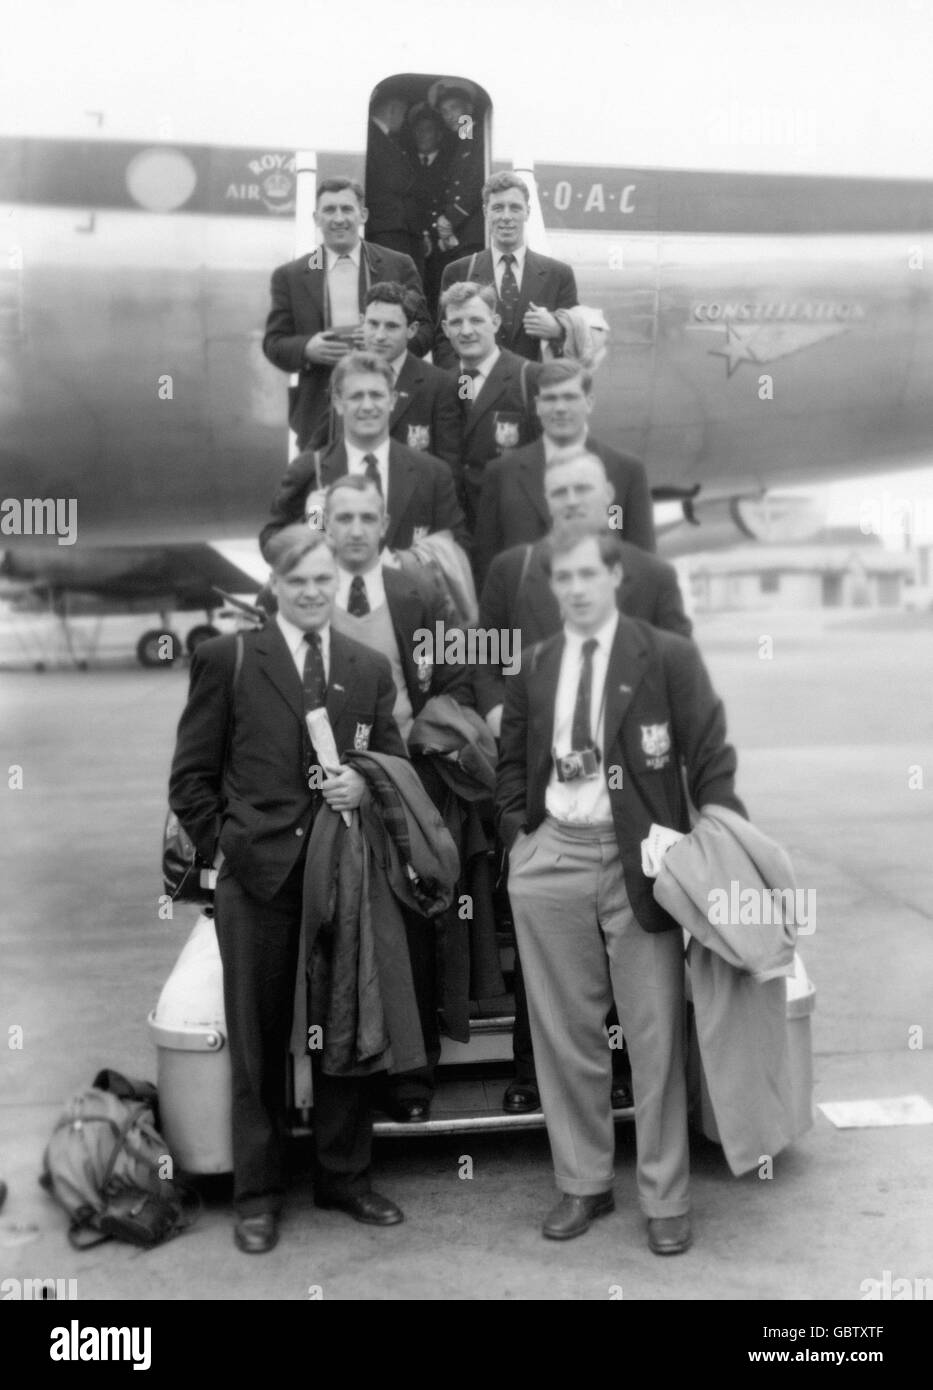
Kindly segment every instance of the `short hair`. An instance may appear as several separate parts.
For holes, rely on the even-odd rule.
[[[334,480],[327,488],[325,494],[325,515],[329,514],[331,507],[331,498],[338,490],[345,489],[353,490],[361,493],[372,490],[378,494],[382,512],[385,513],[385,499],[380,485],[373,479],[363,474],[345,474]]]
[[[391,104],[400,104],[405,108],[407,114],[408,101],[401,91],[390,87],[384,87],[375,89],[371,101],[370,110],[373,115],[384,111]]]
[[[473,281],[467,280],[453,283],[442,295],[440,301],[442,311],[445,315],[450,306],[459,307],[469,300],[475,297],[481,299],[493,313],[497,313],[498,301],[494,286]]]
[[[445,122],[437,110],[426,102],[421,102],[411,109],[407,118],[407,122],[412,131],[418,125],[426,122],[430,122],[439,136],[443,137],[447,129]]]
[[[381,376],[385,380],[391,394],[395,387],[395,379],[390,364],[384,359],[372,353],[363,351],[351,351],[341,358],[333,370],[331,381],[331,391],[333,395],[341,395],[343,384],[350,375],[373,374]]]
[[[416,291],[395,281],[381,281],[372,285],[365,297],[364,308],[373,303],[384,303],[399,305],[404,312],[407,323],[411,324],[427,316],[426,307],[422,296]]]
[[[545,464],[545,479],[552,470],[573,463],[583,461],[596,463],[608,482],[608,472],[602,458],[593,451],[580,448],[574,452],[563,453],[559,451],[547,458]]]
[[[608,570],[615,566],[623,567],[623,550],[617,533],[609,529],[583,530],[569,528],[558,532],[552,531],[546,538],[541,551],[541,563],[546,575],[551,577],[554,559],[573,550],[583,541],[591,537],[596,541],[601,560]]]
[[[466,89],[458,86],[452,86],[439,89],[436,99],[436,104],[439,109],[447,100],[456,99],[468,106],[471,113],[474,109],[474,100]]]
[[[514,188],[521,192],[528,208],[531,202],[530,194],[527,184],[515,173],[508,171],[501,171],[494,174],[487,179],[482,189],[482,206],[486,207],[492,195]]]
[[[283,577],[292,572],[306,555],[323,545],[333,554],[333,546],[322,529],[312,529],[303,522],[291,524],[273,533],[264,543],[263,554],[274,574]]]
[[[316,191],[315,208],[324,194],[340,192],[349,189],[354,193],[361,208],[365,208],[365,193],[363,187],[358,181],[345,176],[335,176],[323,180],[318,183]]]
[[[545,363],[541,368],[536,379],[535,386],[538,393],[542,390],[579,377],[585,395],[591,394],[593,386],[593,374],[577,360],[564,358]]]

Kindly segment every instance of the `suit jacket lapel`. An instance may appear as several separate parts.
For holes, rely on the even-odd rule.
[[[294,661],[277,622],[273,619],[269,621],[257,636],[255,647],[259,668],[275,687],[303,726],[304,708],[302,684]]]
[[[310,268],[310,259],[306,261],[304,270],[300,276],[300,280],[316,315],[325,329],[330,326],[326,305],[325,286],[325,270]]]
[[[545,453],[543,441],[539,438],[530,445],[516,468],[516,477],[519,484],[547,528],[550,528],[551,521],[544,494],[543,483],[545,464]]]
[[[417,675],[413,655],[412,633],[420,626],[423,612],[422,600],[416,589],[396,571],[388,569],[384,571],[384,584],[387,602],[406,681],[409,685],[409,694],[415,686]]]
[[[344,751],[341,745],[341,738],[338,734],[338,725],[347,699],[348,691],[352,689],[357,678],[355,670],[356,656],[346,639],[331,626],[330,635],[330,662],[325,703],[330,722],[334,731],[338,752]]]
[[[464,427],[464,439],[468,436],[482,418],[486,415],[503,393],[512,374],[511,363],[500,350],[500,355],[497,359],[488,377],[467,411]]]
[[[512,339],[514,340],[523,330],[522,325],[524,316],[532,301],[540,306],[543,300],[543,283],[546,276],[546,268],[532,251],[526,250],[522,281],[513,321]]]
[[[338,440],[327,447],[323,452],[320,459],[319,474],[319,483],[322,488],[326,488],[331,483],[348,472],[348,461],[346,448],[343,440]]]
[[[542,778],[546,788],[552,753],[556,695],[562,655],[565,643],[562,631],[548,645],[547,650],[541,653],[532,677],[529,728],[529,735],[534,753],[534,765],[527,769],[528,786],[536,786],[538,778]]]
[[[406,457],[397,443],[390,439],[389,450],[389,479],[387,509],[390,519],[390,525],[386,537],[386,545],[390,548],[394,548],[394,540],[410,501],[417,487],[417,472],[411,461]]]
[[[619,623],[608,666],[604,730],[604,764],[617,737],[636,690],[645,674],[648,653],[638,630],[621,617]]]
[[[390,430],[394,428],[410,407],[412,398],[423,380],[423,374],[418,361],[409,351],[406,356],[396,382],[397,399],[390,418]]]
[[[550,587],[549,581],[541,562],[541,544],[536,544],[533,549],[526,576],[525,584],[521,586],[520,599],[534,619],[537,631],[549,635],[560,626],[559,607]]]

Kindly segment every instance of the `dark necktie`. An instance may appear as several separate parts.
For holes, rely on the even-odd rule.
[[[326,684],[320,633],[312,630],[304,634],[304,640],[307,645],[304,661],[303,674],[304,707],[307,711],[323,707],[325,703]]]
[[[426,154],[421,154],[420,159],[423,167],[429,167],[429,156]]]
[[[365,471],[365,476],[367,481],[373,483],[382,495],[382,482],[378,466],[378,462],[376,456],[371,453],[368,453],[363,456],[363,461],[366,466]]]
[[[469,410],[478,393],[481,388],[481,384],[477,386],[477,379],[480,375],[479,368],[461,368],[460,375],[461,378],[466,377],[470,378],[470,391],[461,395],[461,407],[464,414]]]
[[[371,612],[364,580],[361,575],[355,575],[352,581],[349,592],[348,606],[347,610],[350,615],[356,617],[362,617],[367,615]]]
[[[582,644],[583,661],[572,722],[571,745],[574,750],[595,747],[590,724],[590,714],[592,687],[592,668],[593,654],[598,645],[596,638],[589,638]]]
[[[512,268],[516,258],[511,252],[502,256],[503,271],[499,297],[502,322],[502,332],[507,336],[511,335],[514,323],[515,313],[519,298],[519,288]]]

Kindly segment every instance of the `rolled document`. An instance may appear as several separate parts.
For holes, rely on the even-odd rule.
[[[338,775],[342,769],[333,731],[326,708],[322,706],[305,712],[305,717],[309,735],[322,767],[329,776]],[[342,816],[346,826],[350,826],[353,812],[343,811]]]

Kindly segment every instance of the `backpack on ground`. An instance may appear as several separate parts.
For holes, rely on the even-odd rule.
[[[185,1229],[195,1218],[200,1204],[195,1194],[174,1179],[172,1155],[156,1126],[157,1093],[151,1084],[129,1081],[113,1071],[101,1071],[90,1086],[76,1093],[67,1104],[46,1147],[40,1182],[70,1216],[69,1241],[75,1249],[87,1249],[114,1237],[148,1249]]]

